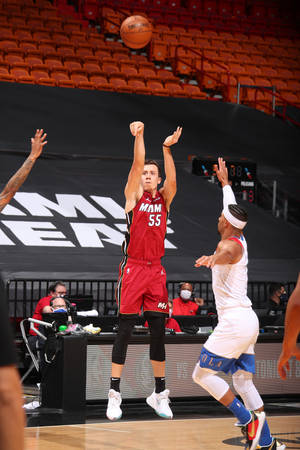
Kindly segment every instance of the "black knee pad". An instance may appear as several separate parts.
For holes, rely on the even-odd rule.
[[[133,327],[136,322],[136,318],[124,318],[120,317],[119,322],[119,327],[117,335],[113,346],[112,355],[112,362],[118,364],[124,364],[125,362],[128,344],[131,334]]]
[[[165,347],[164,343],[165,331],[165,316],[152,316],[147,317],[150,331],[150,360],[159,361],[165,361]]]

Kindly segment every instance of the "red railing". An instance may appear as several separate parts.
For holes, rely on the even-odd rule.
[[[257,86],[247,86],[247,88],[251,88],[255,90],[254,99],[254,106],[256,110],[257,105],[261,106],[277,116],[281,118],[286,121],[287,120],[300,128],[300,123],[287,115],[287,107],[292,106],[298,108],[300,107],[294,103],[287,100],[281,95],[265,87]],[[279,100],[283,103],[282,108],[283,106],[283,113],[277,110],[273,106],[260,102],[257,98],[258,90],[271,95],[272,100],[274,98]]]
[[[200,74],[199,81],[200,79],[200,88],[203,84],[203,79],[205,75],[208,78],[212,79],[218,83],[219,85],[224,86],[224,93],[225,91],[224,101],[229,101],[230,78],[231,74],[228,67],[208,57],[203,54],[203,50],[196,50],[188,46],[181,44],[176,47],[175,54],[175,71],[177,62],[181,62],[192,68],[195,73],[199,72]],[[207,61],[219,67],[225,71],[227,80],[225,84],[220,78],[214,76],[210,73],[204,69],[204,61]],[[201,58],[201,65],[200,69],[196,67],[196,62],[193,60],[192,64],[182,57],[178,56],[179,51],[180,47],[191,53],[193,53]]]

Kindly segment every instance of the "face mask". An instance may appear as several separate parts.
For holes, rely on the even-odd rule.
[[[187,290],[181,290],[180,295],[181,298],[185,300],[189,300],[190,299],[192,294],[191,291]]]
[[[58,313],[63,312],[67,312],[67,310],[66,309],[61,307],[62,308],[56,309],[53,311],[55,313],[60,312]]]

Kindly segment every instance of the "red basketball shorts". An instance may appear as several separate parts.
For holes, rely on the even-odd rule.
[[[116,293],[116,297],[120,314],[139,314],[142,307],[144,312],[149,311],[161,312],[169,314],[168,299],[168,294],[166,286],[166,274],[165,270],[161,264],[160,260],[154,261],[150,261],[136,260],[126,256],[121,263],[119,269],[119,278]]]

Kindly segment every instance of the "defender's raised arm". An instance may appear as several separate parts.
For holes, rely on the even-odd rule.
[[[37,159],[40,155],[44,147],[47,143],[46,138],[47,134],[43,132],[43,129],[37,129],[34,138],[31,138],[31,150],[30,154],[22,166],[12,177],[4,188],[0,195],[0,212],[8,204],[11,199],[22,185],[26,179],[30,172]]]

